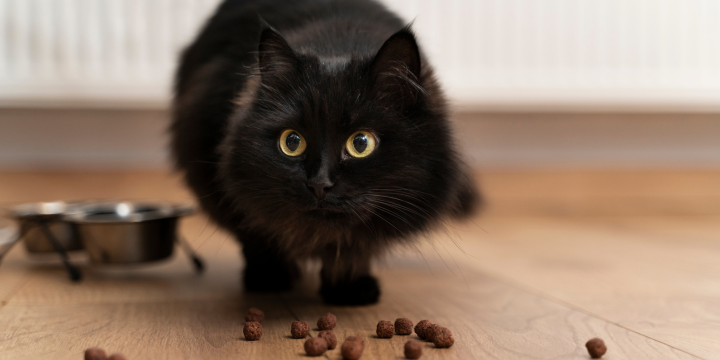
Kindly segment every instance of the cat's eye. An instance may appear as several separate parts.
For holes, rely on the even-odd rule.
[[[374,150],[377,144],[377,140],[373,134],[369,132],[365,131],[358,131],[351,135],[348,139],[346,143],[346,149],[350,155],[356,158],[362,158],[367,156],[371,154]]]
[[[306,147],[306,142],[304,138],[296,131],[291,129],[286,129],[281,135],[279,140],[279,144],[282,151],[286,155],[295,157],[301,155],[305,151]]]

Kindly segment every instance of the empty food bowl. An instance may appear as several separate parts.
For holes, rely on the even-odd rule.
[[[167,203],[156,203],[121,201],[87,204],[79,206],[65,216],[64,220],[76,226],[80,238],[92,261],[107,264],[124,264],[141,263],[161,260],[168,257],[172,254],[175,243],[180,241],[177,234],[177,224],[179,217],[194,213],[193,207],[175,205]]]
[[[29,203],[16,206],[9,209],[8,213],[10,217],[15,219],[19,222],[21,238],[28,253],[46,253],[55,252],[56,249],[47,237],[41,224],[44,224],[54,237],[58,244],[66,251],[82,250],[83,246],[78,236],[76,227],[72,224],[64,221],[63,218],[66,214],[73,211],[78,205],[74,203],[68,203],[61,201],[56,201],[52,202],[45,202]]]

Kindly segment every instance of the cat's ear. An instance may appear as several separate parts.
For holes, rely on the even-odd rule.
[[[381,92],[384,96],[388,96],[405,104],[415,101],[420,93],[426,92],[419,83],[421,64],[420,52],[413,32],[408,28],[404,28],[391,36],[383,45],[374,58],[370,70],[376,89]]]
[[[258,58],[260,73],[263,80],[267,80],[273,77],[282,77],[296,70],[299,65],[299,59],[287,42],[279,33],[272,28],[268,27],[263,30],[260,37]]]

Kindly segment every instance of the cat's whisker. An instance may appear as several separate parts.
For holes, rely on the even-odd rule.
[[[388,204],[380,202],[374,201],[369,201],[374,204],[379,205],[374,208],[381,211],[382,211],[397,218],[405,223],[409,226],[414,230],[418,232],[422,231],[419,227],[411,223],[406,219],[390,209],[382,206],[388,206]]]
[[[431,214],[423,208],[416,205],[409,201],[404,200],[393,197],[380,195],[376,194],[368,194],[368,196],[386,198],[399,201],[405,204],[411,205],[423,213],[419,213],[414,210],[398,204],[398,206],[423,218],[423,219],[432,218],[434,214]]]
[[[370,209],[366,207],[365,206],[365,210],[370,212],[380,219],[385,222],[389,225],[394,228],[399,232],[397,233],[403,233],[397,227],[377,213]]]
[[[377,234],[375,232],[374,228],[370,227],[365,221],[356,211],[351,208],[349,208],[350,211],[358,217],[358,218],[363,224],[365,226],[373,233],[373,236],[377,236]]]
[[[415,190],[402,187],[391,187],[389,188],[385,188],[373,189],[373,191],[393,191],[406,192],[413,193],[425,195],[433,198],[445,204],[445,205],[452,206],[453,204],[432,194],[418,190]],[[475,225],[482,230],[487,233],[487,232],[478,225],[471,219],[468,219]],[[428,205],[432,205],[426,201],[423,197],[417,197]]]
[[[455,240],[451,234],[447,232],[444,227],[440,227],[440,230],[444,232],[445,234],[462,253],[468,256],[470,256]],[[467,285],[467,280],[465,279],[461,269],[457,262],[449,251],[441,241],[435,239],[445,250],[452,259],[455,265],[461,273]],[[392,206],[396,209],[409,211],[417,215],[422,216],[422,215],[411,209],[394,204],[386,202],[381,202],[386,206]],[[408,204],[415,206],[417,205],[411,203],[404,200],[393,197],[379,195],[375,194],[371,194],[371,196],[377,196],[391,199],[401,201]],[[456,275],[452,270],[448,265],[448,269]],[[423,235],[426,236],[433,236],[428,234]],[[427,213],[428,217],[432,216],[426,212]],[[422,211],[424,209],[417,207]],[[455,235],[459,237],[456,233]]]
[[[440,218],[442,219],[438,219],[447,227],[449,227],[457,231],[458,229],[452,225],[452,223],[443,218]],[[419,196],[414,198],[423,201],[426,205],[431,206],[433,205],[429,203],[426,200]],[[413,191],[409,189],[404,189],[412,192],[416,192],[418,191]],[[384,189],[374,189],[373,191],[377,190],[381,191]],[[420,207],[414,204],[412,205],[414,205],[419,208],[421,208]],[[448,204],[448,202],[444,201],[446,204]],[[402,199],[398,199],[398,200],[403,201]],[[430,218],[433,216],[429,216]]]
[[[411,209],[404,208],[409,211],[419,216],[424,219],[431,219],[437,216],[435,214],[431,214],[426,210],[416,204],[412,203],[412,202],[397,198],[375,194],[368,194],[371,196],[375,196],[388,198],[403,202],[404,203],[410,205],[423,212],[425,214],[421,214]],[[448,227],[453,227],[443,219],[438,220]],[[442,231],[445,231],[444,227],[440,227]],[[448,235],[450,234],[445,233]]]

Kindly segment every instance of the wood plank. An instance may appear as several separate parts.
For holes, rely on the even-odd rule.
[[[599,216],[678,215],[720,215],[720,171],[640,171],[602,170],[572,171],[538,169],[522,171],[484,171],[477,174],[479,185],[487,200],[486,215],[530,216],[568,215]]]
[[[410,336],[397,336],[389,340],[372,337],[377,320],[406,316],[417,322],[424,317],[453,329],[457,344],[449,349],[437,349],[429,344],[425,345],[426,358],[451,359],[481,358],[504,359],[581,359],[587,357],[583,344],[590,337],[599,336],[605,339],[609,348],[607,359],[689,359],[693,357],[642,336],[511,287],[479,273],[469,273],[469,287],[460,279],[449,273],[439,273],[418,279],[418,268],[380,271],[386,292],[380,305],[356,308],[336,308],[323,305],[316,295],[312,286],[303,287],[300,291],[277,298],[273,295],[262,296],[237,293],[236,297],[223,300],[151,301],[147,302],[76,304],[26,305],[9,304],[0,313],[0,351],[7,360],[40,357],[59,359],[79,359],[83,350],[91,346],[101,346],[110,351],[122,352],[131,359],[161,359],[194,358],[230,359],[239,358],[290,359],[303,357],[302,340],[289,339],[289,324],[298,317],[312,324],[326,311],[335,312],[339,320],[336,332],[341,339],[349,335],[360,335],[366,338],[366,348],[363,359],[396,359],[402,356],[402,345]],[[262,341],[246,342],[240,339],[244,310],[258,303],[267,314]],[[329,359],[340,359],[338,349],[328,353]],[[438,290],[428,292],[428,287]]]
[[[720,350],[720,261],[720,217],[694,218],[690,221],[676,218],[643,218],[636,226],[632,218],[489,218],[478,219],[478,223],[487,233],[464,231],[462,247],[471,255],[466,256],[456,249],[452,255],[469,266],[492,274],[539,295],[582,310],[703,358],[719,358]],[[689,228],[696,228],[696,231],[684,231]]]
[[[439,349],[428,343],[423,347],[427,357],[434,359],[576,359],[588,358],[584,344],[588,339],[598,336],[606,340],[609,350],[606,359],[690,359],[695,357],[643,336],[505,284],[490,276],[471,269],[466,269],[465,279],[454,274],[437,263],[431,263],[432,272],[424,267],[424,262],[405,260],[402,267],[395,266],[391,269],[381,269],[380,274],[385,291],[380,303],[374,306],[353,308],[327,306],[319,302],[312,289],[317,289],[317,278],[304,284],[305,291],[282,296],[295,315],[312,325],[327,311],[333,312],[339,318],[336,333],[341,339],[351,335],[360,336],[366,339],[365,359],[392,359],[403,358],[403,345],[409,339],[418,339],[414,336],[395,336],[391,339],[379,339],[374,335],[378,320],[394,321],[397,317],[409,317],[416,323],[424,318],[452,329],[456,342],[451,349]],[[330,359],[340,359],[335,354]]]
[[[102,269],[88,265],[85,258],[75,258],[88,276],[82,284],[70,284],[57,260],[30,258],[20,246],[14,249],[0,268],[0,339],[2,360],[40,356],[56,359],[78,359],[84,347],[100,345],[126,354],[130,359],[211,358],[296,358],[302,356],[302,341],[288,339],[289,324],[298,317],[311,323],[328,310],[339,315],[338,337],[359,333],[369,342],[363,359],[397,359],[406,338],[372,339],[377,320],[407,316],[416,322],[425,317],[452,328],[457,346],[443,350],[426,346],[426,358],[569,359],[588,358],[582,345],[590,336],[604,337],[610,349],[606,359],[706,358],[717,358],[720,353],[720,242],[720,216],[711,215],[715,206],[714,177],[647,175],[623,179],[616,174],[548,174],[539,180],[527,173],[495,177],[488,190],[491,210],[473,222],[428,235],[416,248],[400,249],[375,266],[385,288],[382,303],[371,307],[339,308],[324,306],[317,295],[317,263],[309,264],[310,275],[297,291],[279,297],[241,293],[239,246],[200,215],[182,222],[182,232],[208,262],[208,272],[202,277],[194,276],[186,258],[178,253],[171,261],[130,269]],[[67,198],[109,197],[154,198],[182,201],[191,199],[176,177],[156,173],[118,174],[107,173],[69,174],[0,174],[0,200],[14,202]],[[244,310],[258,303],[269,315],[263,342],[247,343],[239,340]],[[674,181],[684,184],[666,194],[659,184],[641,191],[643,181],[654,179],[670,187]],[[576,216],[607,212],[625,214],[650,213],[656,216]],[[634,201],[644,204],[627,213],[623,206]],[[670,205],[677,203],[686,207],[681,216]],[[706,198],[708,206],[696,213],[693,204],[703,204]],[[328,358],[340,358],[336,350]],[[595,202],[607,201],[598,209]]]
[[[30,280],[29,271],[25,268],[18,268],[12,267],[5,269],[0,266],[0,308],[8,304],[15,294],[27,284]]]
[[[359,308],[340,308],[324,306],[317,295],[317,264],[308,265],[309,275],[297,291],[278,298],[244,294],[240,291],[237,253],[222,235],[213,231],[199,251],[206,256],[217,255],[211,260],[209,273],[198,279],[191,274],[185,260],[179,257],[161,265],[139,270],[108,272],[86,270],[89,278],[81,284],[69,284],[61,267],[45,263],[31,267],[33,278],[0,313],[0,323],[8,325],[0,332],[0,350],[8,360],[25,358],[29,355],[63,359],[77,359],[85,347],[102,346],[111,351],[123,352],[132,359],[211,358],[221,359],[242,356],[279,359],[297,358],[303,353],[301,340],[287,339],[290,323],[297,318],[313,324],[326,310],[336,313],[340,320],[336,330],[340,340],[349,335],[361,335],[368,340],[364,359],[394,359],[401,355],[406,336],[385,340],[372,338],[377,320],[408,316],[416,322],[425,317],[452,328],[458,342],[452,349],[436,349],[427,343],[426,356],[434,358],[487,358],[510,359],[551,358],[582,358],[585,354],[583,342],[593,336],[604,337],[615,358],[692,358],[685,354],[650,339],[512,287],[470,268],[466,268],[465,279],[444,265],[443,260],[428,243],[419,247],[424,260],[414,252],[400,251],[377,267],[386,293],[379,305]],[[246,307],[259,304],[268,314],[263,342],[246,344],[238,339]],[[196,217],[183,228],[184,233],[200,231],[204,220]],[[331,359],[339,358],[338,350],[328,354]],[[202,236],[194,239],[197,247]]]
[[[77,360],[82,358],[83,351],[89,347],[99,346],[110,352],[121,352],[130,359],[191,359],[208,358],[217,359],[262,358],[287,359],[296,357],[297,348],[293,346],[296,342],[286,338],[285,319],[290,316],[271,296],[250,298],[239,296],[235,299],[222,301],[197,301],[95,304],[43,305],[30,306],[20,305],[8,305],[0,314],[0,321],[3,325],[0,335],[0,350],[3,359],[24,359],[38,357],[43,358]],[[245,310],[252,303],[261,303],[269,318],[264,322],[263,339],[259,342],[245,341],[242,334]]]

